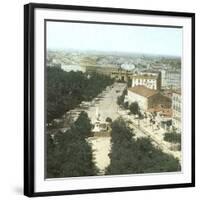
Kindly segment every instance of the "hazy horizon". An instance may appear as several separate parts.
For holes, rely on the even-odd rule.
[[[182,53],[182,28],[161,27],[126,25],[115,25],[95,24],[79,23],[65,22],[61,22],[47,21],[47,50],[57,51],[80,52],[91,52],[125,54],[136,54],[158,56],[164,56],[181,57]]]
[[[101,55],[105,55],[120,56],[145,56],[149,57],[147,56],[156,57],[167,57],[180,58],[181,60],[181,56],[177,55],[170,55],[164,54],[166,55],[160,54],[147,53],[133,52],[128,52],[112,51],[103,51],[91,50],[87,50],[71,49],[47,49],[47,52],[51,51],[54,52],[61,52],[70,53],[74,53],[87,54],[85,53],[92,54],[97,55],[97,54]]]

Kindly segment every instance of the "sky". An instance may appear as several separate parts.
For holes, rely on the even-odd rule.
[[[79,23],[47,21],[47,27],[46,31],[47,37],[46,39],[47,43],[47,49],[56,50],[68,50],[89,51],[96,50],[94,51],[121,52],[134,53],[163,55],[180,56],[182,55],[182,28],[155,27],[126,25],[117,25],[93,24]]]

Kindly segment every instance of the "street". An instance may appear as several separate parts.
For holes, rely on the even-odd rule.
[[[113,120],[114,120],[120,116],[118,112],[119,107],[117,103],[117,97],[121,95],[123,91],[126,86],[126,84],[122,83],[115,83],[111,86],[110,86],[97,97],[96,100],[95,104],[87,110],[86,111],[92,123],[94,123],[96,119],[96,109],[98,108],[99,113],[100,117],[100,121],[105,122],[106,118],[109,117]],[[110,164],[110,159],[108,155],[110,151],[111,145],[110,140],[111,140],[110,136],[106,136],[108,137],[90,137],[88,140],[92,147],[94,160],[96,164],[96,165],[100,171],[99,175],[103,175],[104,173],[105,168]]]
[[[136,138],[139,134],[139,133],[144,135],[152,140],[154,145],[155,146],[159,147],[162,151],[168,154],[171,154],[181,162],[181,151],[175,151],[171,150],[172,143],[171,145],[171,143],[164,140],[164,133],[166,132],[164,129],[154,130],[150,126],[145,120],[141,120],[135,119],[133,115],[129,115],[124,112],[124,113],[122,116],[125,120],[131,122],[130,124],[129,122],[129,127],[134,128],[136,131]],[[123,113],[122,111],[119,113]],[[139,127],[138,125],[139,123]]]
[[[85,111],[88,115],[91,120],[91,123],[94,124],[96,120],[97,116],[97,109],[100,122],[104,123],[107,117],[111,118],[113,121],[119,117],[122,117],[126,121],[128,126],[133,130],[134,136],[135,138],[142,137],[149,137],[151,140],[153,145],[159,148],[164,152],[172,155],[177,158],[181,161],[181,151],[173,151],[169,148],[171,148],[171,143],[164,141],[163,136],[165,131],[161,129],[158,131],[153,130],[144,120],[135,119],[135,116],[128,114],[129,111],[122,108],[117,104],[117,99],[122,93],[126,86],[126,83],[119,83],[115,82],[113,85],[109,86],[100,94],[94,99],[90,102],[84,102],[77,108],[73,110],[74,114],[75,112],[77,117],[81,111]],[[111,146],[111,140],[110,136],[94,136],[87,139],[87,140],[91,145],[93,152],[93,158],[95,162],[98,169],[100,170],[99,175],[103,175],[105,171],[105,168],[109,165],[110,161],[109,154]],[[140,124],[140,126],[137,125]]]
[[[108,117],[112,119],[112,121],[113,121],[120,116],[118,112],[119,107],[117,103],[117,97],[121,95],[123,91],[126,86],[126,84],[122,83],[115,83],[111,86],[108,86],[106,90],[104,90],[101,94],[100,93],[96,99],[95,104],[92,106],[87,110],[86,111],[88,114],[89,118],[90,118],[92,123],[94,123],[96,119],[96,109],[98,108],[99,113],[101,122],[105,122],[106,118]]]

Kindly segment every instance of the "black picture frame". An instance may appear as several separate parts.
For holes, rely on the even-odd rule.
[[[24,6],[24,195],[31,197],[41,196],[64,195],[81,194],[88,193],[113,192],[139,190],[159,189],[166,188],[172,188],[195,187],[195,13],[159,11],[147,10],[126,9],[118,8],[95,7],[79,6],[67,5],[45,4],[41,4],[31,3]],[[148,185],[128,187],[106,188],[75,190],[57,191],[35,192],[34,167],[35,162],[34,161],[35,156],[34,151],[34,133],[35,129],[34,125],[35,121],[35,113],[34,109],[35,95],[35,81],[37,81],[37,77],[35,77],[34,60],[34,41],[34,32],[35,28],[34,23],[35,17],[34,12],[36,8],[66,10],[93,11],[99,12],[133,14],[142,14],[154,16],[173,16],[191,18],[192,24],[191,32],[192,36],[192,42],[191,40],[192,48],[191,54],[192,60],[192,81],[191,86],[192,94],[191,98],[192,104],[192,127],[191,132],[192,142],[191,147],[192,145],[192,158],[191,165],[192,172],[191,183],[172,184],[164,185]]]

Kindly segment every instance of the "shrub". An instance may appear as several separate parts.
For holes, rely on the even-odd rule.
[[[131,113],[135,115],[140,113],[140,109],[138,103],[136,102],[134,102],[130,104],[129,108],[131,112]]]
[[[171,133],[165,133],[164,140],[172,143],[181,143],[181,134],[180,134],[173,132]]]

